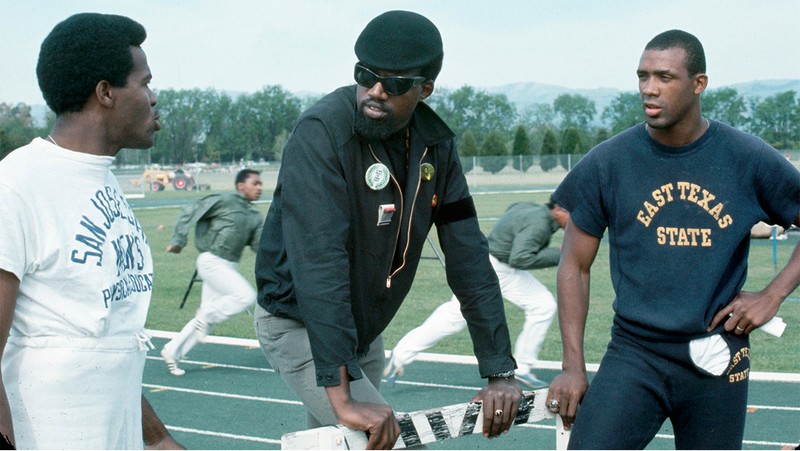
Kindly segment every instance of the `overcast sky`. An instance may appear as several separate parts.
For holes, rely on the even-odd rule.
[[[40,43],[56,23],[77,12],[92,11],[126,15],[144,24],[149,34],[143,46],[154,74],[153,89],[213,88],[217,90],[255,92],[268,85],[280,85],[289,91],[323,93],[352,82],[353,44],[367,22],[389,8],[417,11],[432,20],[442,32],[445,52],[444,67],[436,85],[452,88],[468,85],[483,88],[519,82],[536,82],[575,88],[610,87],[625,90],[636,89],[635,69],[644,46],[655,34],[675,27],[694,33],[705,46],[711,88],[755,80],[800,79],[800,1],[794,0],[604,0],[512,0],[415,0],[390,2],[371,0],[134,0],[0,0],[0,102],[43,103],[35,77],[35,66]]]

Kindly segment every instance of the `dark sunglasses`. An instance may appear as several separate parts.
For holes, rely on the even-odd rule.
[[[371,88],[379,81],[382,87],[385,92],[392,96],[399,96],[404,94],[412,88],[421,84],[427,79],[422,76],[409,77],[397,76],[390,76],[384,77],[376,74],[357,62],[354,72],[354,78],[357,84],[366,88]]]

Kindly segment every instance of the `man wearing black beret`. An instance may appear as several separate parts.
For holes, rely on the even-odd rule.
[[[255,321],[257,335],[269,362],[307,407],[309,427],[340,423],[369,433],[368,448],[391,448],[399,434],[398,420],[378,391],[384,362],[382,332],[394,316],[411,286],[427,236],[434,223],[447,261],[447,281],[462,304],[482,376],[489,382],[474,398],[484,400],[484,436],[495,437],[511,428],[522,394],[513,377],[515,367],[498,281],[489,261],[487,242],[481,231],[453,139],[453,131],[422,101],[432,94],[443,59],[442,39],[436,26],[418,13],[390,10],[369,22],[356,42],[355,86],[341,87],[302,113],[284,150],[279,179],[262,234],[256,265],[259,304]]]

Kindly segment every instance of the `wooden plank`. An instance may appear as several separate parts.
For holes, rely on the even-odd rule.
[[[483,426],[482,402],[471,402],[407,413],[396,413],[401,430],[400,436],[394,448],[399,449],[447,440],[471,434],[481,434]],[[281,439],[282,449],[310,450],[315,449],[366,449],[367,435],[362,431],[353,430],[341,425],[336,425],[284,434]],[[515,421],[516,425],[536,422],[555,417],[544,407],[548,390],[543,389],[524,393]],[[569,436],[569,431],[564,431],[559,419],[557,430],[557,443],[560,449],[565,449]]]

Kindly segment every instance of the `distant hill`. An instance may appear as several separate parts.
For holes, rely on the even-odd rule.
[[[761,80],[745,83],[735,84],[727,86],[736,89],[740,95],[746,98],[753,97],[765,98],[776,94],[791,90],[795,91],[796,94],[800,94],[800,80]]]
[[[618,96],[621,91],[614,88],[575,89],[553,85],[537,83],[514,83],[495,87],[481,88],[492,94],[505,94],[510,101],[516,104],[518,108],[522,109],[533,104],[540,103],[552,104],[557,97],[563,94],[577,94],[588,98],[594,101],[597,107],[598,111],[602,111],[612,100]]]
[[[613,88],[575,89],[552,85],[537,83],[514,83],[495,87],[479,88],[493,94],[505,94],[509,100],[522,109],[532,104],[539,103],[551,104],[560,94],[577,94],[589,98],[595,102],[598,112],[602,112],[606,106],[623,91]],[[722,87],[731,87],[736,89],[740,95],[746,98],[753,97],[763,98],[792,89],[800,95],[800,80],[759,80]]]

